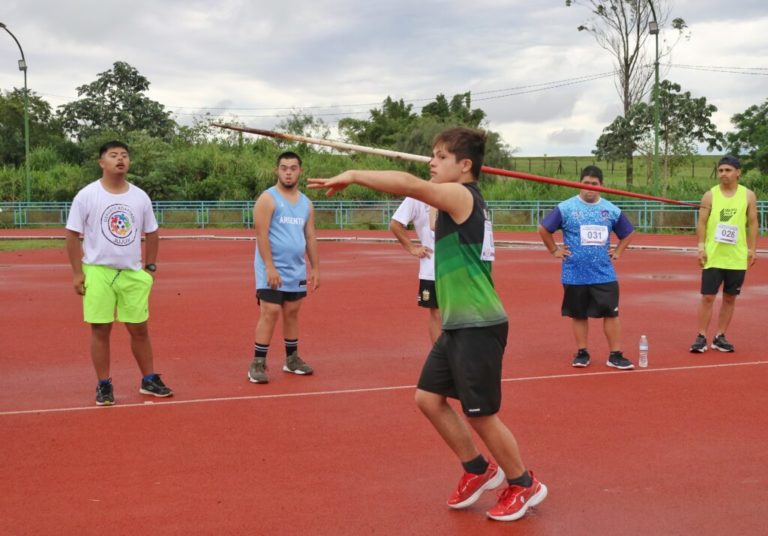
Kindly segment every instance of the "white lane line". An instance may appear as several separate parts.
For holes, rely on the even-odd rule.
[[[246,401],[276,399],[380,392],[416,389],[415,385],[394,386],[320,391],[241,396],[233,397],[221,397],[181,400],[148,401],[141,403],[117,404],[108,408],[115,409],[140,408],[238,401]],[[654,373],[699,370],[736,367],[768,365],[768,361],[745,362],[658,368],[636,369],[632,371],[624,371],[610,370],[599,372],[586,372],[501,379],[503,383],[548,380],[579,378],[611,375],[612,376],[645,373]],[[7,411],[0,411],[0,417],[6,416],[87,411],[106,411],[105,407],[93,406]]]

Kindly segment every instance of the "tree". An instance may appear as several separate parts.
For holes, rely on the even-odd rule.
[[[640,102],[648,92],[654,72],[654,62],[649,57],[646,51],[646,41],[649,35],[649,22],[653,20],[650,0],[565,0],[566,7],[576,4],[586,6],[594,14],[591,19],[578,27],[578,31],[586,31],[592,34],[599,45],[613,56],[617,71],[616,87],[621,99],[625,119],[632,106]],[[663,27],[669,16],[668,2],[664,0],[655,0],[654,4],[659,28]],[[631,188],[633,181],[633,167],[632,154],[628,149],[625,154],[626,164],[626,185]],[[672,28],[678,32],[678,40],[687,26],[683,19],[677,18],[672,21]],[[659,51],[659,57],[668,55],[674,43]]]
[[[150,99],[144,94],[149,88],[150,82],[128,63],[118,61],[114,63],[112,69],[99,74],[95,81],[77,88],[79,99],[59,107],[58,114],[67,133],[81,140],[105,130],[115,131],[123,135],[133,131],[145,131],[151,136],[167,139],[173,134],[176,124],[161,104]]]
[[[349,141],[364,145],[383,147],[398,151],[416,154],[427,155],[431,153],[431,144],[436,134],[449,127],[462,126],[473,128],[481,128],[486,116],[482,109],[471,109],[471,92],[454,95],[449,101],[443,94],[438,94],[434,100],[423,107],[420,115],[413,112],[413,107],[402,100],[396,101],[387,96],[381,108],[371,110],[369,119],[344,118],[339,121],[339,129]],[[512,150],[505,144],[499,134],[486,129],[486,164],[505,168],[510,164]],[[407,169],[415,174],[423,170],[423,166],[407,164]]]
[[[276,128],[280,131],[302,136],[316,138],[327,139],[330,134],[330,129],[324,120],[315,117],[310,114],[303,113],[298,110],[292,110],[287,118],[276,125]]]
[[[674,167],[676,158],[688,157],[697,153],[697,144],[704,144],[707,151],[721,150],[724,142],[724,136],[711,121],[713,114],[717,111],[717,107],[707,103],[706,97],[692,97],[689,91],[681,92],[681,85],[664,79],[659,85],[660,113],[660,153],[662,157],[662,193],[666,193],[671,169]],[[653,124],[653,111],[651,106],[646,106],[647,123]],[[648,135],[644,141],[649,149],[653,146],[652,136]]]
[[[756,168],[764,175],[768,175],[768,98],[761,106],[753,105],[743,112],[735,115],[730,120],[738,130],[727,134],[728,151],[744,157],[744,170]]]
[[[24,90],[16,88],[11,91],[0,93],[0,164],[8,164],[18,166],[24,162],[25,152],[24,127]],[[67,144],[60,124],[55,118],[49,103],[32,91],[28,92],[30,149],[43,146],[50,146],[59,149]]]
[[[350,141],[357,144],[390,147],[394,146],[400,136],[414,125],[418,117],[413,111],[412,105],[406,104],[402,99],[395,101],[388,96],[383,103],[381,109],[370,109],[370,119],[342,118],[337,125],[341,133]]]
[[[667,190],[671,171],[686,158],[696,154],[698,144],[705,144],[707,150],[722,149],[724,138],[710,119],[717,110],[715,106],[707,103],[706,97],[693,98],[690,92],[681,92],[681,85],[664,79],[659,86],[660,110],[659,134],[660,138],[660,152],[663,168],[661,183],[663,195]],[[648,155],[652,154],[654,149],[654,110],[651,104],[642,102],[633,106],[624,117],[619,116],[604,131],[597,143],[596,155],[607,160],[617,160],[624,151],[641,151]]]
[[[471,92],[454,95],[450,102],[441,94],[437,95],[435,101],[422,108],[422,117],[432,117],[444,123],[457,123],[472,128],[478,128],[486,117],[485,111],[478,109],[471,110]]]
[[[631,108],[624,116],[617,116],[611,124],[606,127],[596,143],[596,149],[592,151],[599,159],[611,162],[619,161],[626,158],[626,154],[635,154],[640,148],[641,141],[648,133],[648,128],[653,129],[653,122],[649,125],[646,120],[647,108],[646,103],[639,103]]]

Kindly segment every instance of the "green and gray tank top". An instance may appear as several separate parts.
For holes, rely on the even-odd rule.
[[[442,211],[438,213],[435,232],[435,261],[437,297],[442,319],[443,329],[450,330],[497,325],[507,321],[507,317],[500,299],[495,289],[491,274],[491,261],[483,259],[483,245],[486,232],[490,234],[485,240],[492,240],[492,232],[489,224],[486,231],[487,212],[485,202],[476,183],[463,184],[473,196],[473,209],[468,219],[460,225],[453,221],[449,214]]]

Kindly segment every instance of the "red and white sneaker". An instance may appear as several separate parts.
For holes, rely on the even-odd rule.
[[[450,508],[457,509],[465,508],[475,503],[484,491],[495,489],[504,481],[505,475],[502,469],[490,461],[486,472],[482,474],[465,473],[460,480],[457,488],[449,499],[447,503]]]
[[[531,487],[509,486],[500,493],[499,500],[495,506],[487,511],[487,516],[492,519],[502,521],[513,521],[522,518],[528,509],[537,505],[543,501],[546,497],[548,492],[546,486],[540,482],[534,477],[533,472],[530,472],[532,483]]]

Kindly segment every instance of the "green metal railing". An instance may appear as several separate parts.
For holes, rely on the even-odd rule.
[[[210,227],[240,227],[249,228],[253,226],[253,201],[195,201],[177,202],[163,201],[152,204],[160,226],[205,228]],[[345,200],[314,200],[316,223],[321,228],[385,228],[400,203],[396,200],[359,201]],[[695,231],[699,211],[694,207],[671,205],[648,201],[623,200],[613,202],[622,209],[638,230],[645,232],[662,231]],[[0,228],[64,227],[69,212],[70,202],[23,203],[0,203]],[[510,230],[523,230],[535,227],[544,215],[559,203],[555,200],[521,201],[491,201],[487,204],[494,227]],[[757,201],[758,216],[761,234],[768,232],[768,201]]]

